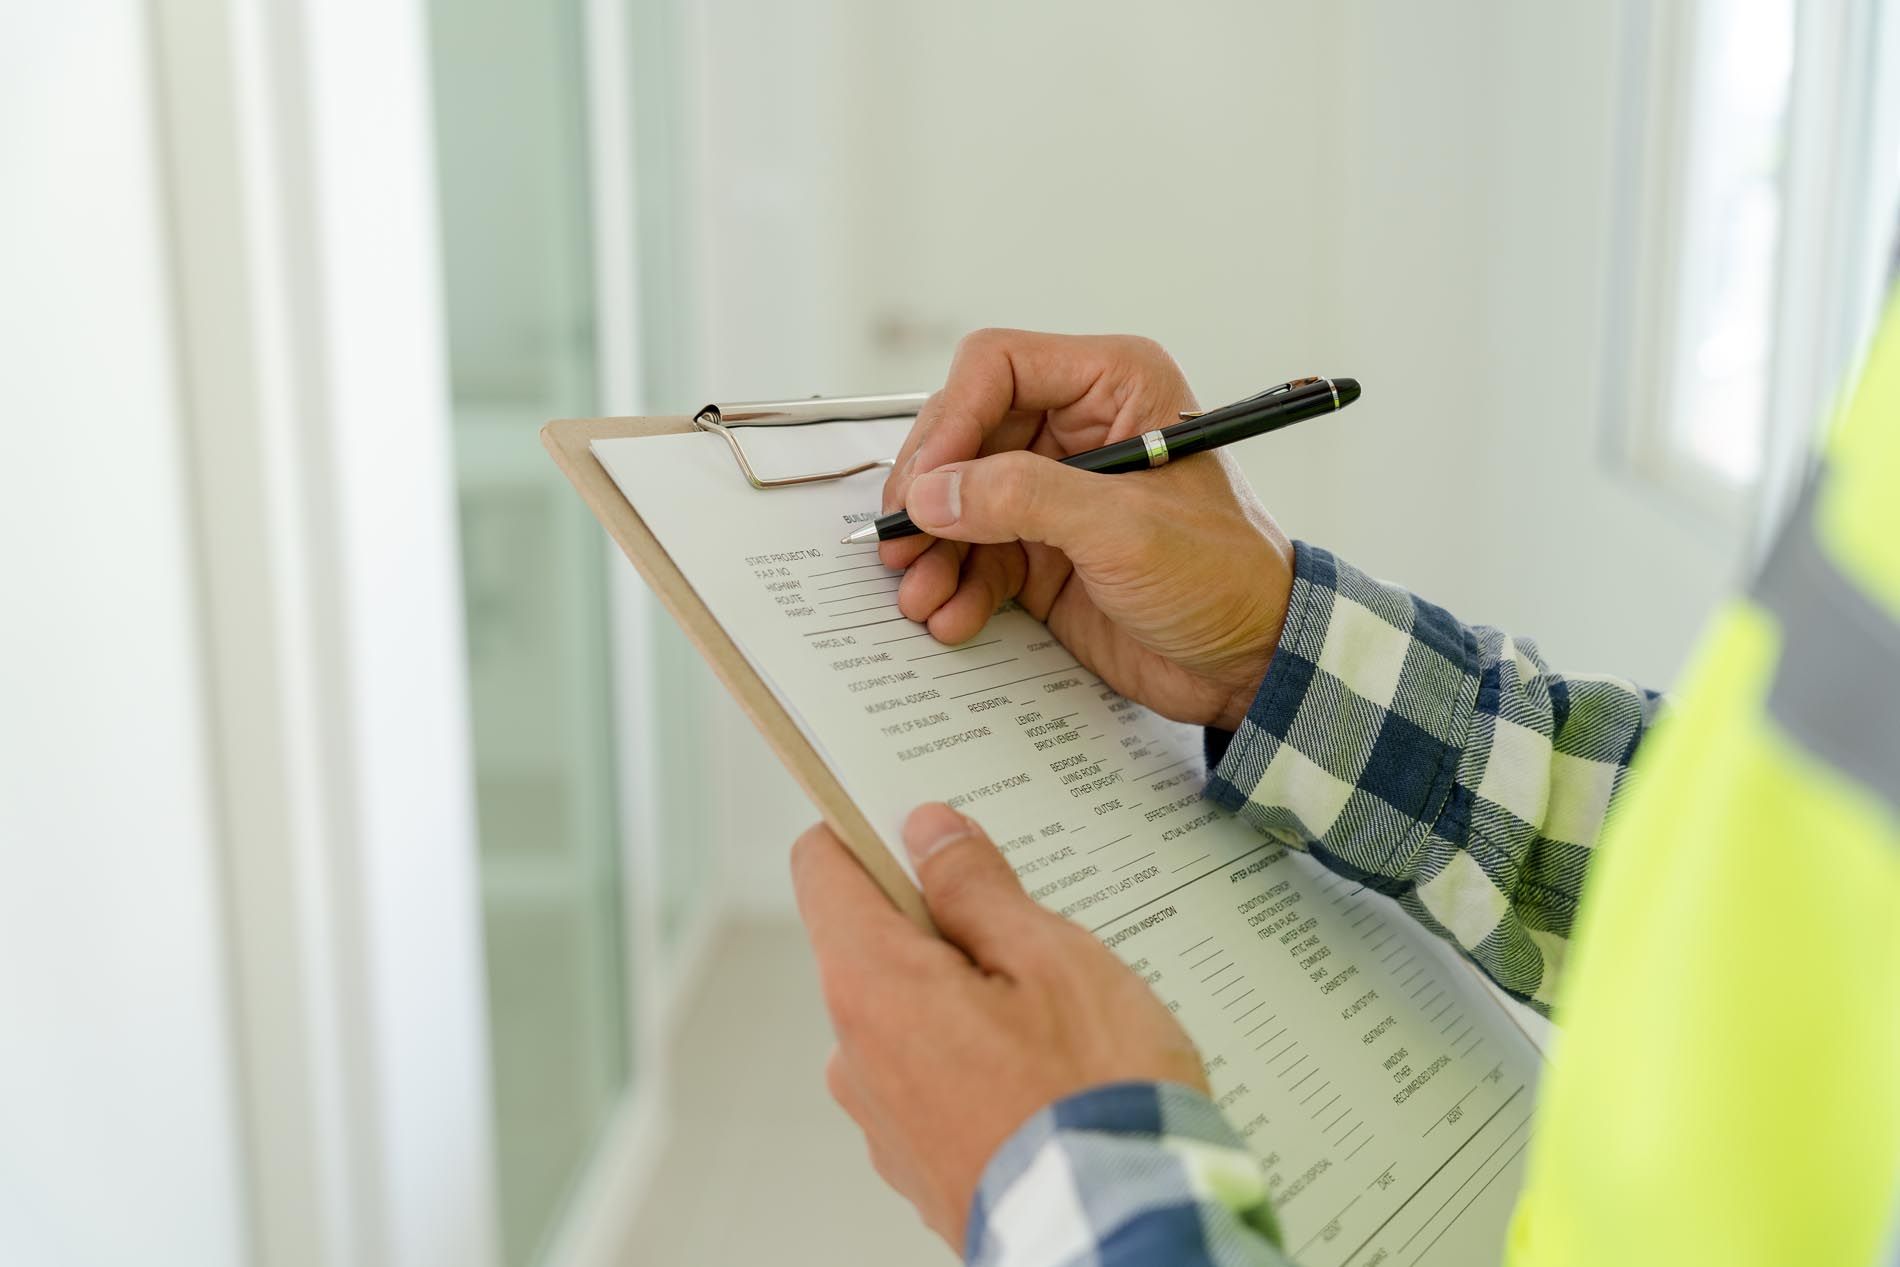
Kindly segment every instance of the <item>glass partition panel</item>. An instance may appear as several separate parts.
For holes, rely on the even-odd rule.
[[[593,413],[597,388],[581,8],[579,0],[434,0],[431,17],[438,172],[481,857],[502,1233],[509,1265],[536,1262],[630,1077],[629,1008],[625,980],[605,575],[600,531],[542,451],[536,430],[547,418]]]
[[[692,331],[696,322],[697,293],[691,270],[691,185],[687,147],[685,88],[681,72],[686,44],[680,0],[631,0],[626,9],[636,218],[642,411],[688,412],[707,402],[694,398]],[[720,690],[699,654],[671,618],[655,606],[649,644],[656,690],[652,713],[671,740],[655,754],[656,787],[645,792],[657,797],[657,893],[661,944],[672,968],[713,902],[719,864],[706,763],[716,760],[707,731],[708,704]]]

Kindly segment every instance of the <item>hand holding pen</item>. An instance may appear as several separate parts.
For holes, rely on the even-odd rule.
[[[1006,599],[1015,598],[1110,686],[1176,720],[1232,727],[1243,716],[1276,648],[1291,586],[1292,547],[1224,452],[1187,462],[1173,456],[1191,443],[1202,449],[1245,416],[1256,424],[1332,411],[1335,389],[1342,407],[1357,390],[1352,381],[1306,382],[1201,416],[1174,360],[1151,340],[987,330],[963,340],[944,387],[921,411],[885,489],[885,511],[905,510],[922,534],[886,539],[879,549],[886,565],[907,570],[897,596],[900,610],[947,644],[968,641]],[[1062,459],[1116,445],[1115,467],[1144,472],[1127,479],[1088,470]],[[1147,433],[1175,429],[1185,417],[1194,430],[1165,437],[1170,459],[1157,465]]]

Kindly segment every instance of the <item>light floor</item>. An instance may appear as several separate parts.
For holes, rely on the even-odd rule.
[[[699,996],[688,1008],[672,1053],[673,1135],[635,1224],[629,1267],[858,1267],[945,1267],[958,1261],[876,1177],[856,1129],[824,1091],[823,1066],[832,1044],[809,951],[796,923],[738,923],[722,931]]]

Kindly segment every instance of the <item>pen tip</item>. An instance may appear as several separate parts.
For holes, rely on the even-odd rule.
[[[853,544],[855,533],[849,533],[839,539],[839,544]]]
[[[878,540],[878,530],[877,525],[875,521],[865,523],[860,526],[840,539],[840,544],[861,544],[865,542],[874,542]]]

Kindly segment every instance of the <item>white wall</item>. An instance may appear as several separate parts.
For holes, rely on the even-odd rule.
[[[0,520],[5,595],[0,630],[0,1260],[43,1267],[131,1262],[216,1267],[248,1258],[210,797],[181,436],[160,218],[145,6],[125,0],[10,7],[0,22],[0,279],[0,384],[7,454]]]
[[[1535,636],[1560,668],[1620,672],[1661,688],[1675,675],[1705,612],[1730,581],[1740,547],[1610,464],[1601,390],[1607,300],[1616,95],[1621,88],[1616,5],[1513,6],[1460,3],[1427,7],[1358,4],[1339,10],[1342,170],[1337,186],[1313,205],[1338,220],[1335,253],[1327,266],[1339,303],[1325,363],[1366,382],[1363,402],[1311,438],[1330,479],[1280,461],[1282,445],[1253,445],[1246,459],[1257,484],[1289,529],[1445,605],[1460,616]]]

